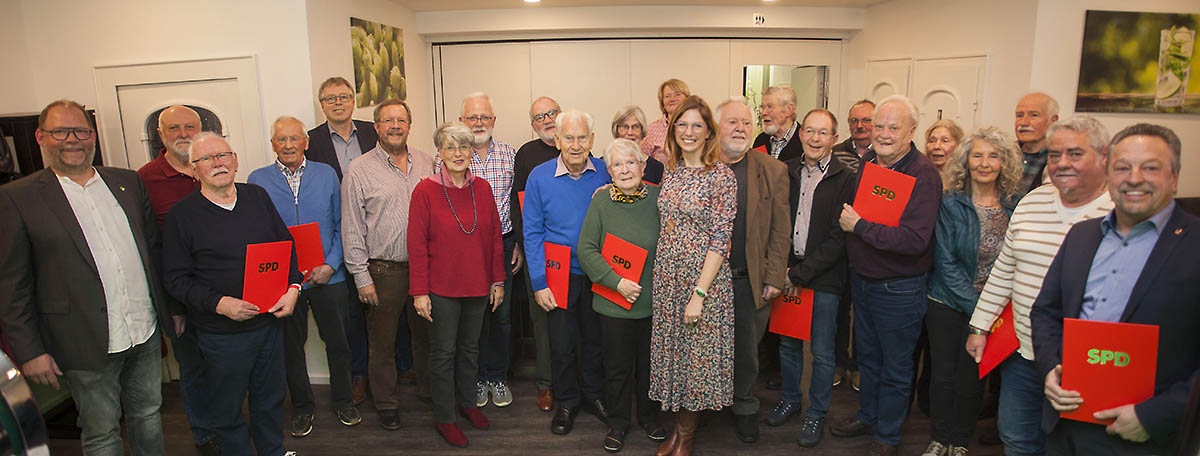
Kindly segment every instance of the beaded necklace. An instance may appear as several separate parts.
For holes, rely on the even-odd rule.
[[[478,221],[477,204],[473,187],[473,180],[468,180],[468,185],[471,191],[471,198],[474,216],[474,223],[472,228],[470,231],[466,230],[458,217],[448,194],[445,183],[448,178],[445,173],[444,168],[440,173],[442,190],[454,218],[460,229],[464,234],[469,235],[473,233],[478,228]]]

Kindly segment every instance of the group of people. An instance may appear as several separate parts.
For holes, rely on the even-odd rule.
[[[400,429],[399,347],[410,345],[416,395],[432,403],[435,430],[453,447],[470,443],[457,417],[477,430],[490,427],[482,408],[514,402],[507,383],[513,278],[526,281],[537,356],[537,406],[552,415],[550,432],[568,435],[581,409],[608,423],[603,449],[618,453],[635,422],[663,456],[692,454],[699,411],[731,409],[738,440],[751,444],[759,439],[758,354],[776,297],[811,293],[809,408],[803,410],[803,339],[779,336],[780,400],[763,421],[777,427],[799,413],[798,444],[815,448],[829,426],[834,437],[871,436],[870,454],[895,454],[914,390],[914,353],[924,331],[929,347],[932,434],[925,455],[965,455],[984,399],[977,368],[994,322],[1010,301],[1020,349],[1000,365],[999,430],[1007,454],[1161,453],[1173,445],[1191,385],[1200,374],[1200,311],[1191,300],[1200,292],[1200,222],[1174,203],[1182,150],[1178,137],[1165,127],[1137,123],[1112,137],[1088,115],[1058,120],[1057,105],[1047,94],[1030,93],[1017,104],[1015,137],[993,126],[966,133],[950,119],[933,123],[917,148],[918,109],[903,95],[856,102],[849,111],[850,139],[838,143],[838,116],[822,108],[797,116],[796,94],[786,85],[768,88],[758,109],[739,96],[711,106],[676,78],[658,86],[660,118],[648,124],[641,108],[628,105],[611,118],[612,144],[596,154],[594,117],[543,96],[533,101],[528,115],[536,138],[515,149],[491,136],[497,117],[486,93],[466,95],[459,119],[433,131],[434,155],[407,145],[414,114],[402,99],[385,100],[374,108],[373,122],[352,120],[354,87],[338,76],[322,83],[317,94],[327,122],[310,130],[287,115],[272,123],[270,144],[278,159],[237,184],[238,154],[220,134],[202,131],[200,116],[188,106],[170,106],[157,117],[164,151],[137,172],[92,165],[96,135],[82,105],[62,99],[42,110],[36,135],[49,168],[0,188],[0,324],[23,374],[33,382],[71,387],[87,454],[121,454],[120,417],[135,454],[162,454],[160,339],[169,339],[181,370],[181,398],[196,445],[205,454],[284,454],[283,435],[308,436],[316,413],[304,352],[310,311],[325,345],[334,415],[347,427],[363,421],[357,407],[369,393],[384,429]],[[1153,398],[1095,414],[1115,422],[1107,426],[1056,419],[1087,399],[1061,386],[1063,318],[1159,325],[1160,340]],[[292,249],[284,295],[266,309],[242,299],[247,245],[294,240],[289,227],[316,222],[325,263],[302,272]],[[863,219],[853,205],[866,166],[880,166],[916,180],[896,226]],[[857,412],[831,416],[832,387],[846,378],[859,389]],[[284,400],[290,395],[292,421],[284,424]],[[670,431],[660,421],[660,411],[674,414]]]

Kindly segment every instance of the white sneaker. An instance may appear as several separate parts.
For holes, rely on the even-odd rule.
[[[948,451],[947,446],[939,442],[935,441],[931,441],[931,442],[925,451],[920,456],[946,456]]]
[[[477,381],[477,407],[484,407],[487,405],[489,398],[489,389],[484,381],[480,380],[481,381]]]
[[[511,404],[513,400],[511,391],[503,380],[496,382],[487,382],[488,389],[491,394],[493,404],[499,407],[505,407]]]

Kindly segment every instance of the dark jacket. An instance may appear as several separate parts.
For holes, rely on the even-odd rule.
[[[333,168],[340,183],[343,176],[343,171],[340,167],[334,148],[327,121],[308,131],[309,141],[309,146],[305,153],[307,159],[327,164]],[[378,142],[378,136],[372,122],[352,120],[355,126],[357,139],[362,153],[366,153],[375,148]]]
[[[107,363],[108,333],[107,304],[99,272],[83,231],[55,174],[47,168],[0,188],[0,326],[10,345],[17,366],[48,352],[62,370],[98,370]],[[169,309],[158,266],[160,242],[155,215],[141,179],[132,171],[117,168],[95,167],[115,198],[128,221],[144,270],[151,300],[162,332],[173,337],[174,331],[170,316],[184,314],[183,307]]]
[[[1200,378],[1200,244],[1200,219],[1188,214],[1177,205],[1150,254],[1133,288],[1119,322],[1158,325],[1159,334],[1154,396],[1135,405],[1137,417],[1151,438],[1150,444],[1166,455],[1165,449],[1173,444],[1188,401],[1189,386]],[[1101,223],[1104,217],[1076,223],[1068,233],[1049,268],[1039,294],[1030,312],[1036,366],[1041,380],[1062,361],[1063,318],[1078,318],[1093,259],[1102,239]],[[1044,400],[1042,428],[1049,433],[1058,422],[1059,414]]]
[[[855,150],[853,142],[853,139],[848,139],[833,146],[832,150],[834,157],[839,159],[845,164],[849,166],[854,172],[858,172],[858,166],[861,160],[861,158]],[[872,148],[868,143],[868,151]]]
[[[787,197],[789,189],[787,165],[765,154],[750,149],[743,159],[747,161],[746,221],[744,254],[747,262],[749,281],[755,297],[756,309],[768,305],[769,301],[761,299],[761,291],[764,285],[770,285],[782,290],[786,284],[787,253],[790,249],[790,220],[787,211]]]
[[[941,200],[934,236],[933,264],[929,281],[929,299],[945,304],[956,311],[971,315],[979,298],[979,293],[975,290],[974,283],[978,262],[978,251],[980,239],[980,221],[969,193],[945,194]],[[1002,200],[1001,204],[1010,218],[1019,198],[1012,197]]]
[[[801,133],[801,128],[797,127],[792,137],[784,147],[778,159],[785,162],[794,158],[803,158],[803,151],[802,140],[800,139]],[[761,146],[765,147],[768,155],[771,149],[770,135],[764,133],[759,133],[754,142],[752,148],[757,148]]]
[[[846,233],[840,228],[839,219],[843,204],[852,201],[855,188],[856,174],[845,164],[835,158],[830,160],[826,175],[816,186],[807,237],[805,257],[801,259],[796,257],[794,248],[789,247],[789,279],[794,285],[840,295],[846,286],[847,268],[848,263],[845,248]],[[790,180],[790,222],[794,230],[795,216],[798,208],[801,185],[801,171],[805,160],[801,157],[786,161]]]

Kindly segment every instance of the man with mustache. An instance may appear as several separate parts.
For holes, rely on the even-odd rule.
[[[368,151],[379,141],[373,122],[352,119],[355,103],[355,91],[351,83],[342,77],[335,76],[324,80],[318,89],[318,100],[326,122],[308,131],[309,147],[305,152],[306,159],[332,166],[339,183],[348,171],[351,161]],[[359,302],[354,286],[347,286],[349,305],[346,317],[346,333],[352,355],[351,369],[354,406],[358,405],[365,399],[368,388],[368,348],[365,315],[365,303]],[[405,336],[395,342],[396,351],[408,352],[410,343]]]
[[[506,407],[512,403],[512,395],[506,381],[509,365],[509,344],[511,329],[510,293],[513,273],[520,268],[523,258],[522,249],[515,249],[517,237],[514,230],[510,213],[514,166],[516,151],[511,146],[495,139],[492,134],[497,120],[493,110],[490,97],[481,91],[466,95],[459,120],[470,129],[473,137],[473,152],[470,158],[469,168],[472,174],[487,181],[491,187],[499,215],[505,256],[507,262],[504,297],[499,307],[486,313],[480,345],[479,364],[479,378],[477,382],[477,407],[485,407],[489,399],[498,407]],[[435,173],[440,167],[440,158],[435,158]]]
[[[359,300],[368,304],[369,373],[371,393],[383,428],[392,431],[399,429],[399,398],[394,343],[399,324],[406,319],[411,336],[418,399],[431,398],[428,370],[428,322],[417,315],[410,302],[407,239],[408,214],[412,191],[420,180],[433,174],[433,160],[427,153],[407,146],[412,117],[408,103],[398,99],[387,99],[374,109],[374,126],[379,138],[378,146],[352,161],[342,183],[342,234],[345,264],[355,283]]]
[[[527,142],[517,151],[514,161],[513,181],[510,200],[511,221],[517,245],[522,245],[523,241],[522,206],[519,198],[524,192],[529,174],[537,166],[555,158],[560,154],[555,142],[556,127],[555,119],[561,111],[559,104],[551,98],[543,96],[534,100],[529,111],[531,127],[537,137]],[[527,296],[535,343],[537,402],[539,409],[544,412],[551,412],[553,405],[552,380],[547,312],[535,304],[529,275],[530,271],[528,267],[525,273]]]
[[[1045,435],[1038,425],[1042,412],[1044,375],[1039,374],[1035,365],[1035,347],[1031,338],[1030,310],[1042,286],[1053,257],[1048,253],[1058,250],[1071,226],[1081,221],[1105,216],[1113,207],[1112,199],[1106,190],[1106,148],[1110,138],[1106,129],[1091,116],[1080,115],[1056,123],[1049,127],[1047,169],[1052,185],[1039,186],[1024,196],[1012,214],[1003,244],[971,317],[966,349],[979,362],[993,324],[1011,300],[1014,324],[1019,343],[1018,356],[1012,356],[996,368],[1002,377],[998,412],[998,428],[1007,454],[1042,454],[1045,448]]]
[[[194,136],[202,131],[201,117],[191,108],[181,105],[173,105],[159,112],[157,133],[165,148],[155,159],[140,168],[138,173],[145,185],[155,212],[157,224],[161,228],[171,207],[177,202],[200,187],[200,183],[192,174],[188,151]],[[174,356],[180,367],[180,398],[196,445],[203,454],[219,454],[219,442],[204,413],[208,402],[208,382],[205,376],[204,361],[196,345],[194,331],[187,331],[184,315],[176,316],[181,333],[172,346]],[[175,301],[169,294],[166,299]]]
[[[1017,104],[1015,115],[1015,131],[1022,153],[1023,174],[1022,179],[1022,190],[1030,191],[1044,183],[1044,172],[1047,162],[1047,127],[1057,121],[1059,108],[1057,101],[1048,95],[1040,92],[1035,92],[1023,96]]]
[[[265,190],[255,185],[234,183],[239,161],[229,144],[214,132],[202,132],[193,137],[189,155],[193,173],[201,182],[201,189],[185,197],[171,208],[164,227],[163,256],[164,275],[167,291],[187,306],[189,327],[196,331],[195,340],[205,361],[209,395],[204,407],[225,454],[284,455],[282,443],[284,389],[280,387],[285,381],[282,319],[291,315],[304,277],[296,267],[295,249],[291,249],[287,280],[290,286],[266,312],[260,312],[258,305],[242,300],[247,245],[293,240]],[[248,403],[250,418],[249,429],[242,415],[243,404]]]
[[[786,161],[803,155],[803,150],[797,137],[799,125],[796,121],[796,106],[797,100],[794,90],[787,86],[772,86],[764,90],[760,107],[763,132],[756,137],[752,147],[756,148],[765,146],[769,155],[782,161]]]
[[[546,312],[549,330],[554,398],[559,407],[551,423],[551,432],[560,435],[569,434],[581,406],[602,420],[608,417],[602,398],[604,374],[601,364],[601,344],[599,322],[592,306],[591,282],[583,271],[576,254],[576,248],[585,215],[596,189],[612,182],[603,160],[590,157],[594,137],[592,116],[580,111],[566,111],[555,119],[555,142],[561,152],[558,158],[539,165],[530,172],[526,188],[523,222],[525,256],[533,266],[529,272],[536,305]],[[566,303],[559,303],[549,287],[547,275],[545,246],[547,242],[569,247],[571,251],[569,262],[569,282]]]
[[[871,149],[872,115],[876,106],[874,102],[867,99],[863,99],[854,103],[851,107],[848,114],[848,127],[850,131],[850,136],[846,141],[836,144],[832,149],[833,155],[853,170],[857,171],[860,159]],[[839,359],[839,367],[843,367],[842,363]]]
[[[58,389],[61,376],[77,406],[83,454],[123,455],[120,420],[123,414],[127,441],[134,455],[164,454],[163,426],[160,414],[162,374],[160,356],[160,328],[174,338],[172,315],[184,312],[180,307],[168,307],[157,270],[158,232],[149,198],[138,176],[129,170],[93,166],[96,132],[82,105],[63,99],[49,104],[39,115],[35,136],[48,167],[0,188],[0,321],[15,363],[28,380]]]
[[[918,150],[912,141],[918,118],[917,109],[907,97],[894,95],[881,100],[873,115],[872,148],[862,160],[913,177],[916,181],[897,227],[863,220],[852,206],[845,203],[839,220],[841,228],[847,232],[847,252],[852,269],[850,277],[854,303],[854,322],[858,365],[861,370],[860,408],[857,414],[835,423],[831,432],[838,437],[856,436],[875,431],[870,454],[895,455],[900,438],[900,429],[906,417],[914,364],[912,358],[926,309],[926,279],[932,264],[933,232],[940,204],[942,189],[940,174],[930,160]],[[856,185],[861,185],[861,174]]]
[[[306,160],[304,154],[308,141],[303,122],[293,117],[283,115],[272,124],[270,144],[277,157],[276,162],[251,172],[247,182],[265,188],[285,224],[289,226],[317,223],[324,262],[307,271],[303,290],[294,308],[293,317],[284,321],[285,364],[287,384],[291,401],[293,419],[290,432],[296,438],[307,436],[312,430],[315,413],[314,397],[309,380],[304,347],[308,333],[308,317],[310,308],[325,347],[334,413],[342,425],[353,426],[361,422],[361,418],[353,403],[351,380],[351,355],[343,324],[350,302],[346,289],[341,236],[341,204],[339,183],[332,167],[323,163]]]
[[[758,419],[759,402],[752,391],[758,372],[758,345],[766,329],[770,312],[769,302],[787,288],[786,270],[789,221],[787,215],[787,199],[788,179],[786,166],[780,161],[760,153],[748,154],[751,144],[750,136],[755,124],[752,111],[743,97],[726,100],[715,109],[714,121],[718,128],[721,156],[733,172],[737,182],[737,213],[735,217],[731,242],[730,263],[734,296],[734,385],[732,410],[735,417],[737,437],[744,443],[753,443],[759,438]]]
[[[1046,402],[1041,427],[1047,431],[1050,454],[1171,454],[1188,401],[1188,391],[1200,376],[1200,308],[1195,305],[1200,292],[1200,221],[1175,203],[1181,160],[1181,141],[1172,130],[1158,125],[1136,124],[1121,131],[1111,140],[1108,161],[1109,192],[1116,208],[1106,216],[1078,223],[1070,230],[1050,267],[1031,313],[1038,376],[1044,380]],[[1159,328],[1154,394],[1143,401],[1093,413],[1096,419],[1116,419],[1111,425],[1103,425],[1059,419],[1059,412],[1077,409],[1089,397],[1061,388],[1063,318],[1155,325]]]

